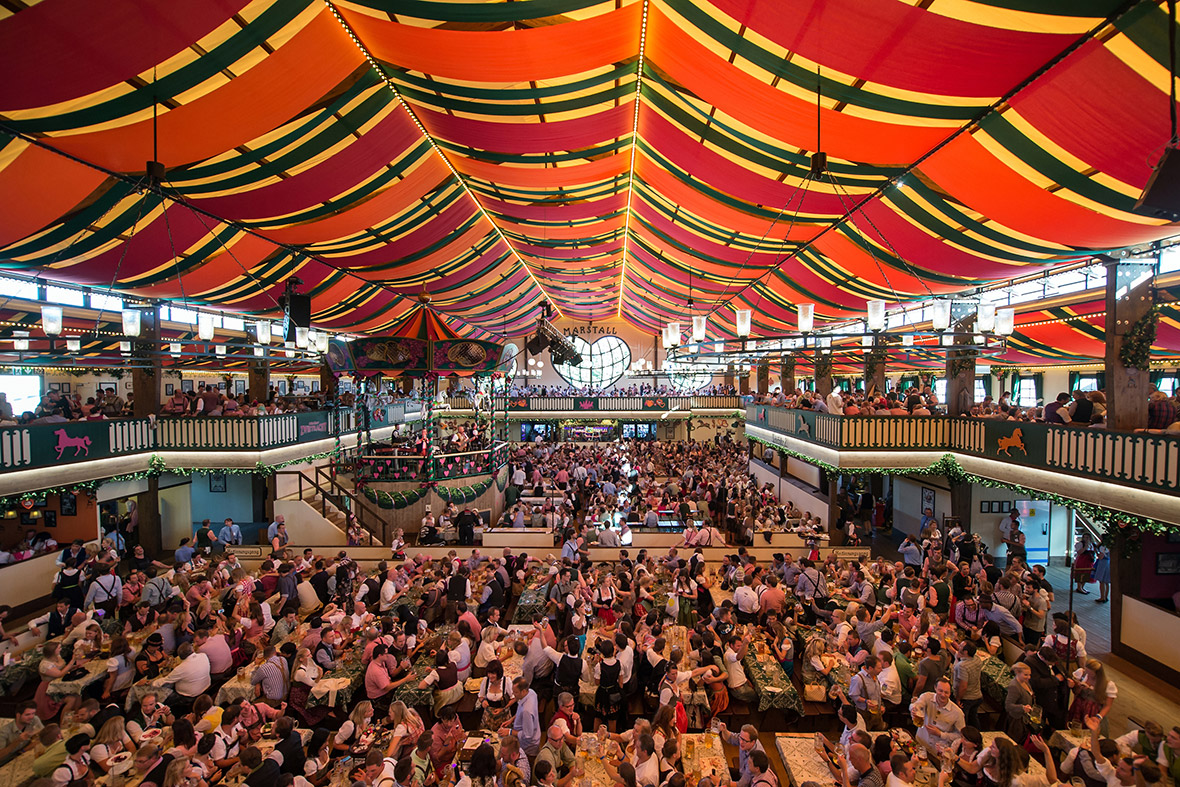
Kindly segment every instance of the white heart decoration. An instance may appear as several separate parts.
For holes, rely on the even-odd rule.
[[[671,385],[676,392],[686,394],[693,393],[710,384],[713,378],[713,373],[706,367],[702,365],[669,361],[664,365],[670,372],[669,377]]]
[[[631,362],[631,352],[626,342],[618,336],[607,335],[599,338],[592,344],[577,336],[570,337],[570,341],[582,357],[582,363],[575,366],[565,363],[555,364],[554,368],[563,379],[579,388],[590,386],[601,388],[609,388],[622,377]]]

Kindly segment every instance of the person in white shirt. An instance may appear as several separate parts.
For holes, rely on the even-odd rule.
[[[171,685],[181,702],[187,701],[189,703],[198,696],[204,693],[211,685],[211,675],[210,660],[206,654],[194,651],[191,643],[183,643],[177,652],[182,661],[168,675],[156,681],[158,686]]]
[[[939,747],[949,745],[960,737],[962,728],[966,725],[964,713],[951,699],[951,683],[945,677],[936,682],[934,691],[925,692],[914,699],[910,706],[911,714],[924,720],[916,736],[935,756]]]
[[[892,652],[880,652],[877,657],[881,666],[881,670],[877,677],[878,682],[881,688],[881,696],[886,703],[895,706],[900,705],[904,699],[904,694]]]
[[[389,570],[380,590],[379,608],[381,613],[385,613],[392,609],[397,595],[397,589],[395,581],[396,572],[393,570]]]
[[[756,622],[760,606],[758,595],[753,586],[754,578],[752,574],[744,578],[743,583],[734,591],[734,603],[737,609],[736,615],[738,623],[744,624]]]
[[[735,636],[731,638],[724,652],[724,660],[727,671],[727,681],[730,697],[743,702],[754,702],[757,697],[757,692],[749,681],[742,664],[747,651],[747,643],[741,638]]]

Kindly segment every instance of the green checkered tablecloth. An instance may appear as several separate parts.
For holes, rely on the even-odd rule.
[[[981,687],[984,693],[1002,706],[1005,701],[1008,687],[1014,679],[1012,668],[1001,659],[996,657],[982,658]],[[981,656],[984,651],[980,651]]]
[[[532,622],[534,614],[545,615],[547,611],[547,595],[549,586],[547,582],[540,586],[526,588],[517,599],[516,608],[512,620],[513,624],[527,624]]]
[[[758,692],[759,696],[759,710],[764,711],[774,708],[793,711],[802,717],[803,705],[799,693],[781,666],[770,654],[764,655],[755,653],[752,648],[747,654],[743,662],[747,676]]]
[[[317,685],[327,680],[348,680],[348,684],[337,687],[334,692],[328,691],[317,693],[314,688],[307,700],[307,705],[311,707],[334,704],[335,707],[348,708],[354,695],[364,684],[365,667],[362,663],[363,647],[349,650],[343,657],[335,670],[325,676]]]

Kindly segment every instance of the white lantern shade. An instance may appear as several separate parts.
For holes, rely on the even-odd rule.
[[[830,348],[832,343],[831,337],[818,337],[817,342],[818,347],[826,348]]]
[[[29,348],[28,332],[24,331],[14,332],[13,345],[15,351],[27,351]]]
[[[198,315],[198,336],[201,341],[211,341],[214,335],[214,327],[212,315],[202,313]]]
[[[125,354],[129,354],[131,351],[131,341],[120,341],[119,345],[121,353]]]
[[[308,347],[309,339],[309,328],[296,326],[295,331],[295,346],[300,349],[305,349]]]
[[[914,336],[911,334],[904,334],[902,337],[902,342],[903,346],[910,347],[914,346]]]
[[[995,331],[998,335],[1008,336],[1014,332],[1014,327],[1015,313],[1013,308],[1004,308],[996,310]]]
[[[678,322],[672,322],[667,324],[668,338],[671,347],[679,347],[681,336],[681,324]]]
[[[325,353],[329,350],[330,342],[330,336],[326,333],[322,332],[318,332],[316,337],[315,348],[321,354]]]
[[[758,339],[749,339],[746,343],[746,350],[753,352],[757,351],[758,347]]]
[[[132,337],[139,337],[141,330],[141,312],[136,309],[123,309],[122,316],[123,331],[124,335]]]
[[[798,305],[798,330],[802,333],[810,333],[814,328],[814,311],[815,307],[813,303],[802,303]]]
[[[253,347],[254,357],[263,357],[265,352],[264,348],[259,346]]]
[[[884,330],[885,326],[885,302],[882,300],[869,300],[867,303],[867,321],[868,330],[876,332]]]
[[[256,337],[258,342],[263,345],[271,344],[272,336],[271,324],[268,320],[256,321]]]
[[[714,353],[723,353],[725,349],[725,345],[723,341],[714,342]]]
[[[995,304],[987,303],[981,303],[978,308],[976,322],[976,329],[984,333],[991,333],[995,331],[997,313]]]
[[[60,306],[44,305],[41,309],[42,328],[47,336],[54,336],[58,335],[62,332],[63,324],[63,311]]]
[[[527,362],[528,367],[529,366],[533,366],[536,364],[536,360],[533,358],[529,358]]]
[[[215,348],[215,354],[219,356],[226,356],[226,345],[220,344],[216,344],[214,350]]]
[[[932,304],[932,326],[935,331],[944,331],[948,329],[950,324],[951,310],[951,302],[943,300],[941,301],[934,301]]]
[[[705,340],[706,335],[708,318],[707,315],[693,316],[692,339],[693,343],[699,343]]]
[[[538,361],[536,367],[538,369],[542,369],[544,366],[544,362],[542,361]]]
[[[870,335],[863,335],[862,338],[862,346],[867,348],[873,346],[874,342],[874,337]]]
[[[745,338],[749,336],[751,331],[752,315],[751,310],[745,309],[740,309],[736,311],[736,320],[735,325],[736,333],[739,338]]]
[[[81,340],[77,338],[66,339],[66,347],[69,352],[80,352],[81,348]]]
[[[295,354],[294,346],[292,342],[286,341],[288,342],[284,342],[284,353],[285,357],[289,358],[293,358]]]
[[[953,334],[945,334],[940,337],[942,347],[943,346],[952,346],[955,338]]]
[[[182,344],[177,342],[169,343],[169,353],[175,357],[180,355],[182,351]]]

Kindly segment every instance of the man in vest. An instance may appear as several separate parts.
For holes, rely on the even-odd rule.
[[[448,623],[456,624],[459,614],[459,605],[467,600],[471,595],[471,588],[469,578],[469,571],[465,564],[461,564],[458,569],[447,581],[447,605],[446,614]]]

